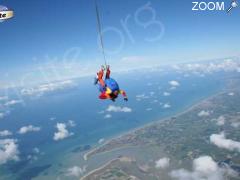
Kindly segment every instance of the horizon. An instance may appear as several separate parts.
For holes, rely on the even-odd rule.
[[[68,77],[68,76],[61,77],[60,72],[57,72],[56,69],[46,68],[51,70],[54,71],[54,78],[52,79],[45,76],[44,76],[47,71],[44,70],[47,70],[43,68],[39,68],[39,72],[42,74],[43,78],[42,80],[35,83],[26,83],[26,82],[24,78],[29,76],[32,74],[30,73],[26,73],[21,75],[23,76],[19,78],[23,81],[18,82],[20,83],[12,82],[11,83],[4,85],[0,86],[0,90],[16,88],[28,88],[40,86],[45,84],[49,84],[68,81],[69,80],[74,80],[84,78],[88,78],[93,77],[97,74],[96,73],[94,68],[92,71],[87,70],[88,72],[84,74],[83,73],[73,76]],[[240,61],[240,57],[236,56],[234,57],[217,58],[211,59],[196,60],[190,61],[183,61],[171,63],[161,64],[157,64],[146,66],[145,64],[142,66],[133,67],[126,69],[114,69],[117,68],[113,66],[115,76],[116,75],[123,73],[130,73],[136,71],[147,69],[157,69],[165,67],[169,68],[173,68],[174,66],[192,64],[216,63],[222,62],[230,60],[231,61]],[[116,65],[114,66],[118,66],[120,65]],[[76,66],[76,64],[73,65]]]

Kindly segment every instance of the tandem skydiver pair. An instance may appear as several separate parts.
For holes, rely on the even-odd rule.
[[[120,89],[118,84],[117,81],[110,77],[111,71],[110,72],[110,67],[108,64],[105,69],[105,67],[103,65],[97,74],[97,76],[95,79],[94,84],[99,86],[100,96],[99,94],[99,99],[106,100],[104,99],[109,99],[113,101],[115,101],[119,94],[121,94],[126,102],[128,99],[125,91]],[[103,79],[104,73],[106,69],[105,77],[105,79]]]

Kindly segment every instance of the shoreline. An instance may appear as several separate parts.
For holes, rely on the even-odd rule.
[[[96,147],[95,147],[89,151],[85,153],[84,152],[83,159],[86,161],[90,158],[91,154],[95,152],[95,151],[111,142],[111,141],[122,138],[125,136],[133,134],[137,131],[142,130],[146,128],[155,124],[163,123],[169,120],[171,120],[171,118],[181,116],[181,115],[186,113],[190,111],[196,107],[209,100],[213,98],[222,94],[225,94],[227,89],[225,88],[224,88],[217,93],[204,98],[201,100],[192,105],[191,105],[184,110],[182,111],[167,117],[157,120],[150,122],[135,128],[129,131],[122,133],[121,134],[109,139],[110,140],[106,140],[106,142]],[[116,148],[106,152],[110,152],[117,149],[119,148]],[[96,155],[95,153],[93,156]],[[127,145],[126,147],[128,147]]]

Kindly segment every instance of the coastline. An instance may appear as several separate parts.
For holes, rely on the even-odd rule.
[[[123,138],[125,136],[134,134],[137,131],[147,128],[156,124],[163,123],[170,120],[174,117],[177,117],[182,115],[190,111],[211,99],[222,94],[225,94],[227,89],[225,88],[224,88],[217,93],[204,98],[196,103],[192,105],[191,105],[184,110],[175,114],[172,115],[158,120],[152,121],[141,126],[125,132],[121,134],[111,138],[104,143],[96,147],[85,153],[84,152],[83,158],[86,162],[93,154],[94,157],[95,153],[93,153],[99,149],[99,148],[103,147],[108,144],[117,139]],[[104,153],[113,151],[118,149],[120,148],[114,148],[114,149],[104,152]],[[123,147],[119,149],[126,148],[124,147]],[[128,147],[130,146],[125,146]]]

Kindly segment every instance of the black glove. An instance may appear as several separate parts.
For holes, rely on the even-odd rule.
[[[98,81],[98,78],[95,77],[94,80],[94,85],[97,85]]]
[[[125,96],[124,101],[128,101],[128,98],[126,97]]]

